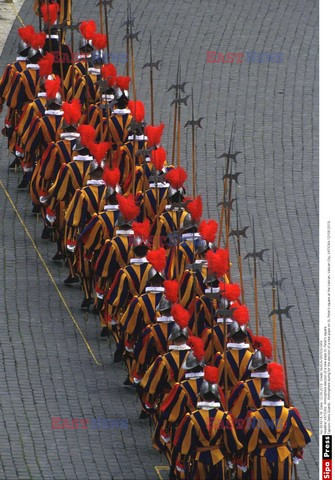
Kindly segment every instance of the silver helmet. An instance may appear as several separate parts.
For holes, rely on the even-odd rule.
[[[122,194],[122,189],[120,185],[118,183],[115,187],[115,189],[109,185],[107,186],[106,191],[105,197],[106,199],[113,195],[114,193],[118,193]]]
[[[240,325],[237,321],[233,321],[230,326],[229,332],[227,336],[230,338],[237,334],[238,332],[242,332],[246,337],[247,333],[246,325]]]
[[[269,398],[275,396],[276,396],[282,399],[283,400],[285,400],[285,394],[283,390],[274,391],[270,389],[269,384],[269,382],[267,382],[265,386],[262,389],[259,396],[261,397],[259,398]]]
[[[116,226],[121,227],[122,227],[126,226],[131,227],[133,221],[132,220],[128,220],[123,216],[121,212],[120,212],[117,219],[116,224]]]
[[[212,393],[216,398],[220,399],[219,388],[217,383],[211,384],[213,383],[209,383],[207,380],[203,380],[198,396],[203,397],[207,394],[210,393]]]
[[[195,357],[194,352],[191,350],[186,357],[182,365],[182,369],[186,370],[190,370],[196,367],[204,367],[205,363],[205,359],[203,358],[199,360]]]
[[[90,174],[91,174],[99,168],[103,169],[105,165],[104,161],[101,161],[100,163],[96,161],[97,160],[93,158],[90,163]]]
[[[35,49],[31,47],[30,48],[28,52],[27,60],[31,63],[38,62],[43,56],[43,49],[39,48],[40,49]]]
[[[171,309],[172,305],[172,302],[168,300],[164,294],[163,295],[157,307],[156,308],[157,311],[162,312],[166,311]]]
[[[207,284],[211,285],[211,284],[216,282],[217,280],[217,278],[215,274],[213,273],[208,273],[208,274],[204,280],[204,282],[207,286]]]
[[[252,371],[256,370],[261,367],[268,364],[270,362],[269,361],[260,350],[255,350],[255,351],[250,360],[248,367],[249,370]]]
[[[191,214],[188,213],[185,217],[183,223],[181,227],[181,232],[185,232],[185,231],[195,227],[197,227],[198,223],[193,220]]]
[[[30,48],[28,44],[26,43],[21,39],[20,40],[18,45],[17,52],[18,54],[24,56],[28,55],[29,50]]]
[[[81,37],[78,44],[80,52],[81,51],[85,51],[83,52],[89,53],[94,49],[92,40],[88,40],[83,37]]]
[[[54,98],[49,98],[47,101],[47,107],[48,107],[53,104],[54,104],[60,107],[62,106],[62,98],[60,93],[58,91],[56,95]]]
[[[74,149],[75,151],[79,152],[83,150],[88,150],[87,147],[84,146],[81,142],[81,138],[80,136],[76,139],[76,143]]]
[[[163,280],[165,277],[164,272],[160,272],[158,271],[153,267],[151,267],[148,274],[148,281],[149,281],[157,275],[161,277]]]
[[[174,341],[179,338],[182,337],[186,338],[187,340],[189,336],[189,332],[187,326],[186,328],[182,328],[176,323],[175,323],[172,328],[172,330],[168,340]]]

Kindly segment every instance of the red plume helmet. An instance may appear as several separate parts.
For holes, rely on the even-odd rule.
[[[187,178],[187,174],[185,170],[181,167],[176,167],[178,168],[173,168],[169,170],[165,176],[166,181],[171,185],[171,187],[177,190],[182,187]]]
[[[144,121],[145,113],[145,108],[144,104],[140,101],[129,100],[128,104],[128,108],[137,123],[140,123]]]
[[[214,253],[211,249],[206,253],[206,257],[208,264],[208,269],[210,273],[214,273],[218,277],[222,277],[228,272],[229,268],[229,254],[228,250],[224,249],[219,249]]]
[[[232,302],[237,301],[240,296],[240,286],[237,284],[229,284],[222,282],[220,282],[219,287],[220,285],[220,290],[222,297],[227,299],[228,301]]]
[[[195,358],[199,361],[203,360],[205,355],[204,344],[203,340],[201,338],[194,336],[190,336],[187,343],[191,348],[194,354]]]
[[[127,220],[133,220],[138,216],[140,212],[140,208],[136,205],[134,197],[130,194],[128,197],[124,197],[120,194],[116,194],[118,195],[116,197],[118,202],[120,211],[123,217]]]
[[[232,314],[232,318],[236,321],[237,321],[240,326],[245,325],[248,323],[250,317],[248,308],[244,305],[240,305],[239,307],[235,308],[235,309]]]
[[[216,221],[210,219],[207,223],[204,219],[200,224],[198,230],[201,236],[205,241],[213,243],[215,242],[216,234],[218,229],[218,225]]]
[[[204,380],[205,380],[209,383],[213,384],[217,384],[219,380],[219,371],[217,367],[211,366],[205,366],[204,371]]]
[[[161,137],[163,133],[164,127],[164,123],[162,123],[158,126],[154,126],[148,125],[145,128],[144,132],[145,134],[148,138],[148,147],[157,146],[159,145],[161,141]]]
[[[34,36],[36,33],[34,27],[31,25],[27,25],[27,26],[19,28],[18,31],[18,33],[20,37],[25,43],[30,44],[30,41],[33,35]]]
[[[77,132],[80,133],[80,138],[81,144],[85,147],[89,147],[89,146],[94,140],[96,134],[94,129],[93,126],[89,125],[83,125],[85,124],[81,125],[77,128]]]
[[[87,20],[89,21],[84,21],[80,23],[79,29],[82,36],[87,40],[92,40],[96,32],[97,27],[95,21],[93,20]]]
[[[134,231],[134,236],[140,237],[144,240],[147,241],[150,235],[150,231],[151,227],[149,219],[146,219],[142,222],[134,222],[132,226],[132,227]]]
[[[44,3],[41,7],[41,11],[43,19],[43,20],[45,24],[54,25],[57,19],[60,8],[59,4],[57,3],[49,3],[48,5]]]
[[[165,250],[162,246],[161,248],[154,250],[148,252],[146,256],[148,261],[154,268],[157,272],[161,272],[165,269],[166,263],[166,252]]]
[[[47,52],[43,57],[42,59],[38,61],[38,64],[40,68],[39,72],[41,77],[43,76],[47,76],[51,75],[53,71],[53,67],[54,57],[52,53]]]
[[[282,365],[281,365],[277,363],[273,362],[269,364],[268,363],[269,381],[269,388],[274,392],[280,391],[284,391],[285,389],[285,378],[284,371]]]
[[[163,286],[164,284],[165,292],[166,299],[174,303],[178,301],[179,283],[177,280],[165,280]]]
[[[272,346],[271,342],[268,337],[260,336],[255,336],[253,339],[253,344],[254,348],[260,351],[264,356],[268,358],[272,358]]]
[[[117,76],[116,79],[116,86],[122,90],[129,90],[129,84],[131,80],[132,79],[128,76]]]
[[[166,161],[166,150],[162,147],[158,147],[157,149],[152,151],[151,154],[151,161],[157,171],[161,171]]]
[[[88,147],[91,153],[97,162],[99,163],[106,158],[107,153],[111,146],[110,142],[105,142],[97,143],[91,142]]]
[[[107,167],[105,167],[103,175],[103,179],[107,185],[115,189],[116,185],[118,185],[120,180],[120,170],[117,168],[111,169]]]
[[[80,99],[74,99],[70,102],[65,102],[62,104],[62,108],[64,112],[64,118],[65,122],[69,125],[76,124],[78,123],[81,117],[81,104],[79,100]]]
[[[116,68],[111,62],[110,64],[106,64],[101,67],[101,72],[102,78],[106,80],[109,87],[115,86],[114,85],[116,80],[117,72]]]
[[[61,80],[59,76],[56,76],[54,80],[46,80],[45,82],[45,86],[46,94],[48,99],[52,99],[56,98],[57,93],[59,93],[60,86],[61,84]]]
[[[202,199],[200,195],[185,205],[187,210],[191,215],[192,219],[196,222],[200,221],[202,214],[202,212],[203,208]]]
[[[46,34],[43,32],[36,33],[35,31],[35,34],[31,36],[29,44],[30,44],[30,46],[36,50],[37,50],[44,47],[46,39]]]
[[[95,33],[92,40],[94,48],[97,50],[102,50],[106,48],[107,46],[107,35],[99,33]]]
[[[179,304],[174,304],[171,309],[171,313],[175,321],[179,326],[181,328],[186,328],[190,319],[190,313],[184,308]]]

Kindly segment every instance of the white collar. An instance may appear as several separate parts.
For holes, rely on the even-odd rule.
[[[117,211],[119,210],[119,206],[117,205],[105,205],[104,207],[104,211]]]
[[[207,288],[205,289],[205,293],[219,293],[220,291],[220,287],[213,287],[211,288]]]
[[[112,94],[102,94],[101,96],[102,100],[109,101],[115,100],[114,99],[114,95]]]
[[[156,293],[165,292],[165,288],[163,287],[162,287],[149,286],[145,288],[145,292],[148,293],[146,292],[150,293],[148,292]]]
[[[129,114],[131,113],[129,109],[126,108],[122,109],[117,109],[119,108],[115,109],[110,113],[115,114],[121,114],[121,115],[125,114]]]
[[[88,59],[92,57],[92,55],[90,54],[78,54],[77,57],[78,60],[83,59]]]
[[[190,373],[186,373],[185,376],[186,379],[195,379],[199,378],[204,377],[204,372],[188,372]]]
[[[100,179],[101,180],[89,180],[87,181],[87,185],[93,185],[97,186],[101,185],[105,185],[105,184],[104,180]]]
[[[91,161],[93,160],[93,156],[87,155],[77,155],[73,157],[73,160],[76,161]]]
[[[155,183],[150,183],[149,186],[151,188],[167,188],[171,185],[169,183],[165,182],[159,182]]]
[[[115,236],[120,235],[130,236],[134,234],[134,231],[130,229],[128,230],[116,230],[115,234],[117,235]]]
[[[174,212],[180,211],[184,211],[184,208],[174,207],[172,210],[171,205],[166,205],[165,210],[168,211],[176,211]],[[151,160],[149,157],[149,161]]]
[[[80,134],[76,132],[62,132],[60,135],[60,139],[71,140],[69,141],[74,140],[80,137]]]
[[[38,70],[40,69],[40,66],[37,64],[29,64],[29,62],[26,66],[27,69]]]
[[[45,110],[45,115],[51,115],[60,116],[64,115],[64,112],[61,110]]]
[[[218,317],[216,320],[217,323],[219,324],[224,323],[224,318]],[[232,323],[234,321],[230,318],[226,318],[226,325],[228,325]]]
[[[174,322],[174,320],[173,316],[168,316],[162,315],[161,317],[157,317],[156,321],[159,323],[170,323]]]
[[[141,264],[148,263],[148,261],[146,257],[141,257],[143,258],[134,258],[130,259],[130,264]]]
[[[215,408],[220,408],[221,406],[222,405],[218,402],[213,402],[215,401],[210,402],[200,401],[202,402],[197,402],[197,409],[202,409],[209,410]]]
[[[144,141],[148,139],[148,137],[144,135],[136,135],[135,138],[135,140],[141,141],[142,140]],[[135,136],[131,135],[129,137],[128,135],[128,140],[133,140]],[[149,156],[149,160],[150,162],[150,158]]]
[[[185,240],[192,240],[197,239],[201,237],[199,233],[197,232],[193,232],[195,233],[186,233],[182,234],[182,239]]]
[[[187,350],[191,350],[191,348],[186,344],[182,344],[184,345],[171,345],[169,346],[169,350],[182,351]]]
[[[37,96],[39,98],[46,98],[46,92],[39,92]]]
[[[101,72],[100,69],[92,67],[89,67],[88,69],[88,73],[98,75],[100,75]]]
[[[230,348],[234,350],[238,350],[249,349],[250,345],[246,343],[227,343],[227,348]]]
[[[16,56],[16,61],[26,61],[27,59],[27,57],[19,56],[17,58]]]
[[[194,263],[197,264],[203,264],[204,268],[206,266],[208,266],[208,264],[207,260],[201,259],[196,259]]]
[[[262,406],[284,406],[284,401],[280,400],[276,401],[262,400]]]
[[[266,372],[252,372],[251,374],[251,378],[269,378],[269,374],[266,370]]]
[[[46,35],[46,38],[49,39],[49,38],[52,39],[59,39],[59,38],[58,34],[52,34],[50,35]]]

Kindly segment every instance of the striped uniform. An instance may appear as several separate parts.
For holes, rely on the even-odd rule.
[[[212,321],[215,325],[214,314],[218,307],[218,301],[216,298],[210,299],[206,294],[200,297],[196,297],[193,303],[190,305],[191,317],[189,324],[189,326],[193,334],[193,335],[201,337],[205,329],[212,327]],[[205,289],[205,293],[211,293],[209,289]],[[211,290],[214,291],[214,289]]]
[[[261,399],[259,395],[262,389],[267,383],[269,376],[268,372],[251,372],[251,378],[243,382],[238,382],[230,395],[228,402],[228,409],[235,419],[244,419],[250,410],[255,410],[261,407]]]
[[[79,238],[80,242],[83,244],[86,251],[91,254],[94,252],[100,252],[101,249],[106,240],[114,237],[115,226],[119,213],[118,205],[105,205],[104,211],[94,215],[90,221],[83,230]]]
[[[0,80],[0,105],[2,105],[7,98],[13,81],[15,77],[16,72],[21,73],[26,67],[26,57],[17,57],[16,62],[7,65],[2,76]]]
[[[86,61],[81,59],[81,58],[85,59],[85,55],[81,55],[79,56],[78,57],[78,61],[71,65],[70,66],[66,75],[63,83],[66,94],[77,80],[78,77],[83,77],[86,73]],[[87,57],[91,57],[91,55]]]
[[[207,276],[207,266],[203,260],[196,260],[196,263],[201,262],[199,263],[203,265],[201,269],[193,269],[195,270],[186,269],[180,281],[179,287],[180,295],[180,303],[186,308],[188,308],[196,296],[201,297],[204,295],[206,286],[205,288],[204,280]]]
[[[12,109],[17,109],[15,110],[21,111],[26,103],[31,102],[35,99],[39,91],[39,82],[40,78],[39,71],[39,66],[34,64],[27,64],[27,68],[21,72],[16,72],[7,96],[7,106]]]
[[[154,221],[157,216],[161,215],[164,211],[169,201],[169,195],[168,197],[169,189],[169,184],[162,184],[158,183],[158,189],[154,186],[146,190],[143,195],[143,203],[144,217]]]
[[[250,413],[246,420],[245,429],[248,452],[253,456],[252,467],[252,478],[255,480],[291,480],[292,476],[292,458],[291,449],[293,449],[293,454],[310,442],[311,433],[304,426],[301,420],[299,412],[294,408],[286,408],[283,401],[278,401],[270,402],[263,399],[261,407],[256,411]]]
[[[111,117],[109,118],[109,122],[108,126],[112,143],[112,147],[115,151],[119,147],[123,145],[126,141],[128,137],[129,131],[128,129],[130,125],[132,120],[132,116],[128,109],[116,109],[111,112]],[[107,128],[105,127],[103,140],[105,141],[108,140],[109,136],[107,133]]]
[[[74,155],[73,151],[76,142],[75,139],[68,139],[64,138],[56,142],[49,143],[47,148],[44,153],[41,160],[40,167],[41,184],[42,190],[47,192],[51,186],[55,181],[60,170],[63,164],[69,164],[72,160],[73,155]]]
[[[219,353],[214,357],[214,366],[219,367],[219,382],[220,386],[224,387],[224,370],[225,360],[227,364],[228,392],[224,392],[227,397],[239,381],[244,381],[250,378],[251,372],[247,369],[253,353],[249,349],[249,344],[243,344],[227,343],[227,350],[226,359],[224,359],[223,354]]]
[[[226,478],[225,465],[225,458],[228,454],[232,454],[242,448],[242,446],[237,437],[233,419],[230,414],[221,410],[219,402],[202,402],[197,405],[203,407],[194,411],[191,414],[187,413],[177,430],[174,441],[174,458],[178,459],[176,465],[184,469],[186,479],[194,478],[198,480],[221,480]]]
[[[198,255],[196,253],[196,248],[194,240],[196,240],[200,237],[198,233],[193,234],[183,234],[181,242],[177,251],[177,247],[171,249],[168,254],[166,270],[166,274],[167,278],[172,279],[176,279],[180,281],[188,265],[194,263],[198,259]],[[178,259],[176,262],[176,258]]]
[[[88,75],[81,76],[77,76],[74,83],[69,89],[66,95],[66,102],[75,99],[81,100],[80,102],[84,107],[88,102],[88,105],[96,103],[99,100],[100,96],[98,85],[97,83],[100,79],[100,69],[90,68],[88,70]]]
[[[162,245],[168,242],[168,234],[178,231],[183,223],[186,216],[188,212],[184,210],[175,209],[171,210],[169,205],[165,208],[169,209],[160,215],[157,222],[155,232],[155,239],[156,245],[160,244]]]
[[[16,148],[23,152],[24,150],[24,145],[26,144],[30,131],[30,127],[36,117],[41,117],[45,115],[47,101],[45,92],[40,92],[35,100],[27,104],[26,105],[20,117],[18,124],[16,128],[17,136],[16,140],[17,144]],[[28,152],[24,152],[24,160],[26,164],[29,164],[29,160],[30,160]]]

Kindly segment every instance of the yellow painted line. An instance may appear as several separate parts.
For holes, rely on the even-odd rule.
[[[88,350],[94,361],[99,367],[103,365],[97,359],[89,344],[84,335],[71,311],[56,282],[53,276],[40,252],[26,225],[16,207],[9,193],[5,187],[2,181],[0,179],[0,185],[5,193],[6,196],[10,203],[22,226],[24,230],[31,242],[33,247],[35,250],[44,267],[62,302],[70,317],[82,338]]]
[[[12,3],[9,3],[12,7],[16,16],[19,20],[22,26],[24,27],[25,25],[16,8],[14,2],[10,2]]]
[[[168,466],[156,466],[154,467],[158,476],[159,480],[164,480],[163,477],[162,477],[160,472],[163,471],[169,471],[170,469],[170,467]]]

